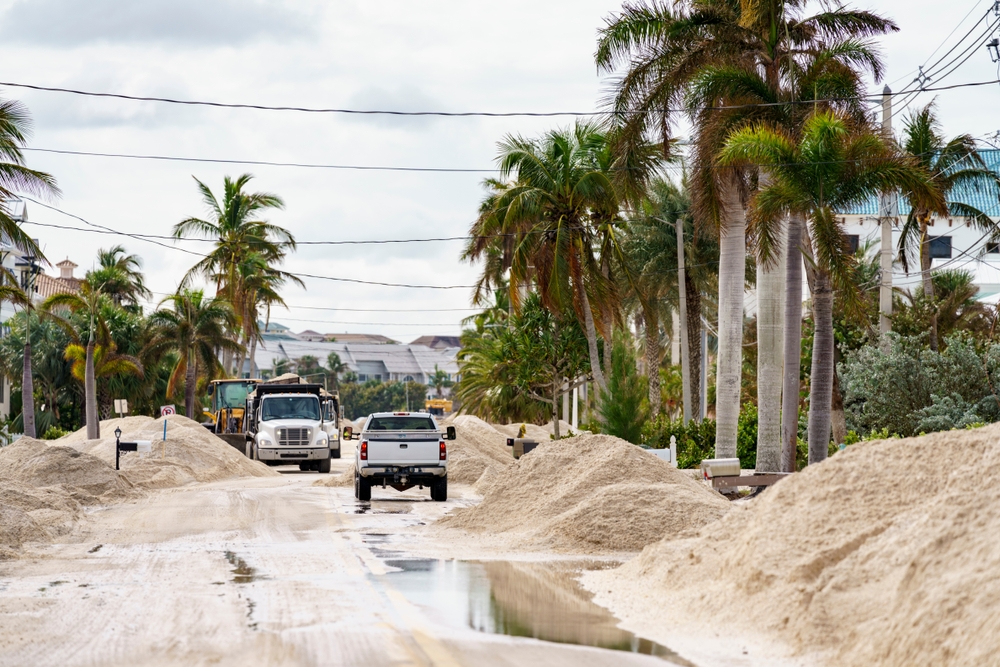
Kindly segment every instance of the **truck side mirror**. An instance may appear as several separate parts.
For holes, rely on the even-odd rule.
[[[514,443],[514,438],[507,438],[506,441],[506,445],[509,447],[513,447]]]
[[[343,432],[343,438],[348,441],[352,440],[353,432],[353,428],[348,426],[349,427],[344,427]]]
[[[456,440],[456,430],[454,426],[448,426],[446,430],[448,440]]]
[[[215,391],[215,385],[210,383],[207,389],[207,394],[210,398],[214,395]]]

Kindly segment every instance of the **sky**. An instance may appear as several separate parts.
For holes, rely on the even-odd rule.
[[[598,29],[622,4],[611,0],[507,0],[501,4],[452,0],[287,2],[267,0],[0,0],[0,81],[125,94],[269,105],[433,111],[587,111],[597,109],[609,83],[595,68],[593,58]],[[193,107],[75,96],[0,85],[0,97],[24,101],[34,118],[30,147],[59,150],[347,165],[492,169],[498,141],[508,134],[534,135],[573,122],[568,118],[422,118],[332,115]],[[287,205],[267,218],[289,229],[299,241],[382,240],[464,236],[476,214],[486,173],[408,173],[151,161],[27,152],[28,166],[54,174],[63,194],[45,203],[93,223],[128,233],[169,235],[177,221],[206,214],[194,178],[219,192],[224,176],[252,172],[251,190],[279,194]],[[292,272],[381,282],[462,287],[455,289],[405,289],[308,278],[305,287],[288,286],[283,293],[291,309],[274,311],[271,318],[297,331],[378,333],[406,343],[425,334],[457,335],[470,309],[470,289],[479,269],[460,260],[461,240],[420,243],[300,247],[282,267]],[[939,59],[992,5],[986,0],[893,0],[851,5],[880,12],[899,23],[900,32],[879,40],[887,66],[886,80],[896,91],[913,81],[918,66]],[[97,250],[119,243],[141,257],[155,302],[172,292],[207,243],[160,241],[169,248],[133,238],[42,226],[88,227],[79,220],[29,202],[29,230],[53,264],[67,257],[79,265],[78,277],[94,265]],[[1000,84],[919,95],[913,107],[936,98],[946,133],[984,137],[999,130]],[[961,68],[929,86],[998,79],[998,69],[981,46]]]

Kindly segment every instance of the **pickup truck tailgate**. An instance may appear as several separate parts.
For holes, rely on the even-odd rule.
[[[438,464],[440,460],[440,443],[444,442],[437,433],[430,434],[425,432],[383,432],[363,434],[362,439],[368,441],[368,464]]]

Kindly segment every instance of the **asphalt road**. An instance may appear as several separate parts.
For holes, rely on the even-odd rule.
[[[144,501],[94,510],[88,528],[72,542],[39,547],[40,557],[0,563],[0,664],[37,667],[49,665],[318,665],[479,667],[540,665],[573,667],[670,664],[661,658],[473,631],[440,621],[437,614],[409,600],[383,575],[393,569],[370,536],[421,529],[463,498],[433,504],[425,493],[379,492],[370,508],[356,504],[351,488],[312,487],[318,476],[287,468],[281,478],[238,480],[154,492]]]

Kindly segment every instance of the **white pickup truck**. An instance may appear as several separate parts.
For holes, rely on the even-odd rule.
[[[432,415],[424,413],[399,412],[371,413],[358,435],[349,426],[344,429],[344,440],[360,440],[355,457],[355,495],[358,500],[370,501],[372,485],[390,486],[400,491],[417,486],[429,486],[432,501],[447,501],[447,468],[448,458],[446,440],[455,440],[455,428],[451,425],[443,432]]]

